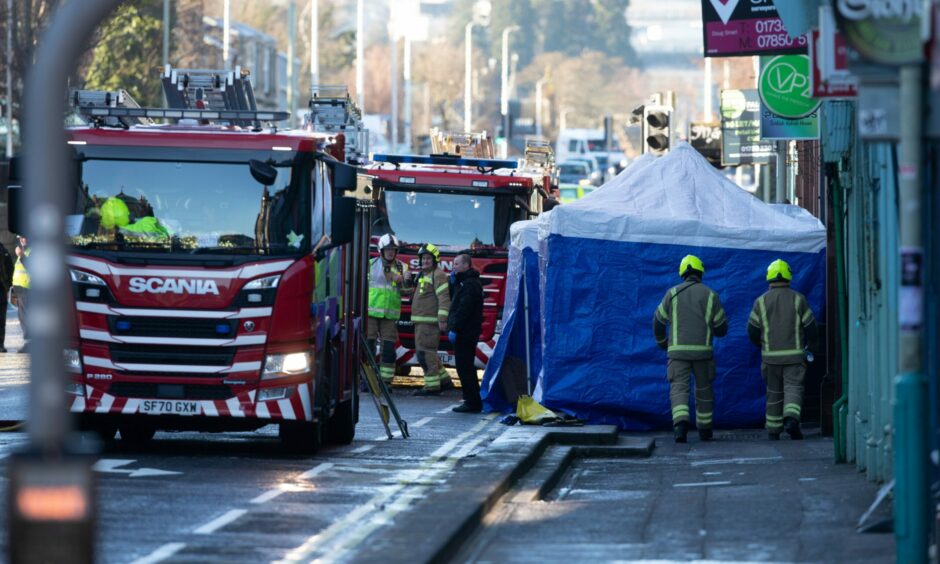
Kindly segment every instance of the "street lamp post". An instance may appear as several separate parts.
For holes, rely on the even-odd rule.
[[[319,81],[319,57],[318,42],[319,44],[318,22],[319,18],[318,13],[319,0],[311,0],[310,35],[310,73],[311,87],[317,85]]]
[[[364,0],[357,0],[356,52],[356,80],[357,102],[361,111],[365,112],[364,105]]]
[[[228,71],[230,60],[230,0],[224,0],[223,9],[223,67]]]
[[[471,21],[466,24],[465,29],[465,73],[464,96],[464,131],[469,132],[472,130],[472,77],[471,73],[472,59],[472,29],[475,23]]]
[[[545,76],[536,82],[535,119],[536,117],[536,135],[541,137],[543,133],[543,100],[542,96],[543,86],[546,81]]]
[[[508,136],[509,122],[508,108],[509,104],[508,96],[509,52],[509,36],[511,32],[521,29],[518,25],[513,25],[505,28],[502,33],[502,52],[501,57],[502,61],[501,74],[501,111],[503,131],[503,135],[505,142],[502,151],[504,159],[508,154],[508,148],[509,140]]]

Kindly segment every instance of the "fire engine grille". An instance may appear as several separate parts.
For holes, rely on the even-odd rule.
[[[112,362],[119,364],[187,365],[208,366],[231,366],[236,352],[236,347],[202,347],[167,345],[110,344],[110,353]]]
[[[234,338],[237,329],[235,320],[152,317],[118,316],[108,316],[109,328],[112,334],[123,336],[188,338],[218,339]]]
[[[120,382],[111,384],[109,394],[119,397],[134,398],[157,399],[217,400],[225,400],[234,396],[229,386],[221,385],[170,385],[146,383]]]

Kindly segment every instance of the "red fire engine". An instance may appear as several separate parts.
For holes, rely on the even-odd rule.
[[[492,145],[484,134],[454,134],[432,133],[433,149],[447,152],[427,156],[407,155],[374,155],[372,164],[365,171],[377,200],[372,226],[373,247],[381,234],[394,233],[402,246],[398,257],[414,271],[420,270],[416,252],[421,244],[431,242],[441,250],[440,266],[446,273],[452,269],[454,255],[467,249],[473,258],[474,268],[480,272],[484,290],[483,330],[476,350],[476,366],[483,369],[488,361],[499,337],[508,259],[509,227],[513,222],[533,217],[554,203],[553,195],[555,174],[548,147],[548,157],[540,158],[528,152],[523,167],[515,160],[490,159]],[[414,346],[414,327],[410,320],[410,299],[403,298],[397,357],[400,374],[406,374],[417,361]],[[438,352],[446,366],[454,366],[453,345],[442,336]],[[544,152],[546,146],[538,145],[538,152]]]
[[[359,327],[366,296],[370,200],[356,197],[356,169],[344,163],[342,134],[285,133],[268,124],[289,118],[285,112],[256,111],[247,72],[167,70],[163,80],[169,108],[140,108],[124,93],[75,92],[73,103],[88,125],[67,130],[67,140],[74,153],[78,180],[73,210],[66,223],[71,245],[68,263],[75,306],[74,339],[65,356],[70,378],[71,409],[84,425],[112,438],[119,429],[123,441],[148,441],[157,429],[215,431],[255,429],[277,423],[281,440],[291,450],[311,452],[324,440],[351,443],[358,418]]]

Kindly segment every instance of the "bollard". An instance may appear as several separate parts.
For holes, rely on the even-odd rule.
[[[912,564],[928,562],[927,535],[929,516],[928,468],[927,459],[928,448],[927,433],[927,388],[925,379],[919,373],[906,373],[896,377],[894,381],[895,390],[894,413],[895,434],[894,441],[896,483],[894,509],[895,521],[896,561]]]

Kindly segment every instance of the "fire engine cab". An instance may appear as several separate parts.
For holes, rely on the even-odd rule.
[[[256,110],[247,71],[177,70],[166,67],[163,79],[168,108],[141,108],[124,92],[74,92],[74,110],[88,125],[68,128],[66,141],[74,153],[75,197],[66,225],[70,246],[68,264],[75,310],[72,343],[65,352],[72,409],[84,425],[112,439],[119,430],[123,441],[148,441],[157,430],[245,431],[277,423],[282,443],[291,450],[313,452],[323,440],[351,443],[358,418],[359,325],[365,303],[371,201],[368,196],[356,197],[356,170],[343,162],[341,136],[308,132],[302,135],[280,132],[274,123],[288,118],[288,113]]]
[[[413,271],[420,270],[417,251],[423,243],[431,242],[441,250],[440,266],[446,273],[452,269],[454,256],[463,250],[469,252],[480,275],[484,291],[483,330],[476,350],[476,366],[483,369],[490,357],[499,334],[508,262],[509,228],[512,223],[535,216],[552,204],[551,184],[553,161],[546,159],[544,167],[533,159],[531,167],[522,167],[517,160],[492,159],[492,143],[485,134],[450,133],[432,132],[432,146],[436,153],[428,156],[375,154],[364,174],[377,201],[372,224],[373,246],[384,233],[393,233],[400,241],[399,259],[407,263]],[[400,340],[397,350],[398,374],[407,374],[416,362],[413,324],[410,320],[410,300],[405,297],[402,306],[402,317],[398,323]],[[438,352],[446,366],[454,366],[453,345],[442,336]]]

